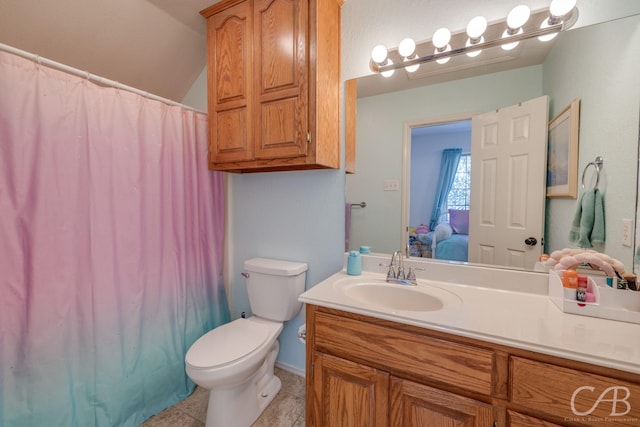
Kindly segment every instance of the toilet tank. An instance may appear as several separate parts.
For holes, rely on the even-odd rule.
[[[252,311],[254,315],[273,321],[282,322],[292,319],[300,310],[303,304],[297,300],[299,295],[305,291],[305,285],[306,273],[308,266],[304,263],[262,258],[254,258],[244,261],[244,269],[247,279],[247,291]]]

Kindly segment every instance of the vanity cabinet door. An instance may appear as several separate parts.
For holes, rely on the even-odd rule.
[[[391,377],[390,403],[390,424],[394,426],[413,426],[418,427],[427,426],[494,427],[493,409],[491,405],[441,390],[402,379]]]
[[[315,400],[313,406],[313,414],[308,424],[317,427],[336,427],[340,426],[361,427],[382,427],[388,425],[388,399],[389,375],[385,372],[363,365],[321,353],[315,353],[313,395]]]

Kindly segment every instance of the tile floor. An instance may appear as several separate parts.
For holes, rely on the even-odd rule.
[[[305,403],[305,378],[284,370],[276,368],[274,373],[282,380],[282,387],[279,393],[265,410],[252,427],[305,427],[304,407]],[[204,427],[205,423],[208,400],[208,392],[198,386],[193,393],[184,400],[145,421],[140,427]]]

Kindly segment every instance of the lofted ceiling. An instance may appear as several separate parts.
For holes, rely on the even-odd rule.
[[[52,1],[30,0],[0,0],[0,42],[25,51],[179,102],[181,101],[205,66],[206,43],[205,38],[205,20],[198,12],[219,0],[62,0]]]

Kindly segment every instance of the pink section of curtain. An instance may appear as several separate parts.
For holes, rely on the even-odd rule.
[[[82,79],[6,53],[0,53],[0,328],[0,425],[46,425],[51,426],[134,425],[185,396],[192,388],[184,372],[184,356],[191,343],[209,329],[230,320],[221,276],[224,228],[224,192],[222,175],[207,170],[207,116],[119,90],[101,87]]]

